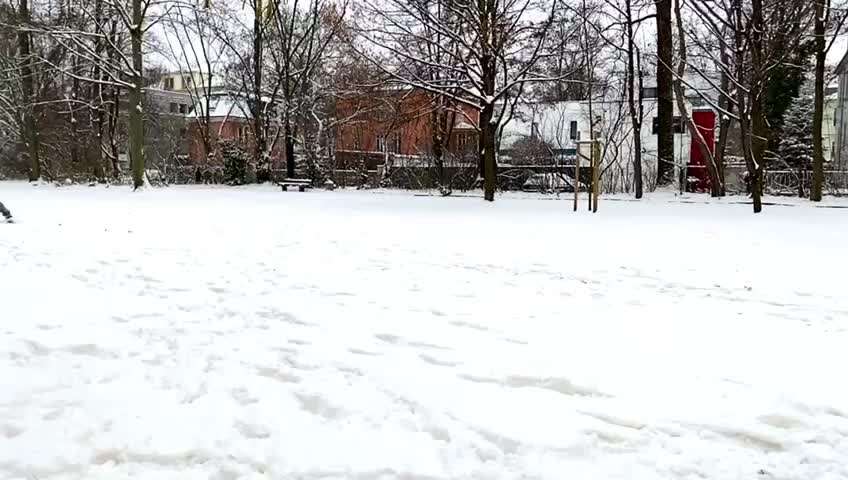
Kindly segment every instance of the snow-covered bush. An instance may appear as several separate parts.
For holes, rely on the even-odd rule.
[[[779,153],[781,158],[787,165],[797,169],[809,170],[813,159],[813,133],[814,95],[812,82],[808,80],[800,88],[798,96],[792,102],[784,115],[782,133],[779,145]]]
[[[235,142],[227,140],[221,142],[219,149],[223,160],[224,168],[224,183],[232,185],[241,185],[247,183],[248,165],[249,154]]]

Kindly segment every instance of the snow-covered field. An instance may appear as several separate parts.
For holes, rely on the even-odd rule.
[[[604,201],[598,214],[572,213],[568,201],[518,197],[488,204],[477,198],[439,198],[392,192],[281,192],[270,187],[232,188],[175,187],[132,193],[126,188],[32,186],[0,182],[0,199],[13,211],[17,224],[0,224],[0,479],[507,479],[848,479],[848,210],[797,206],[771,207],[754,217],[748,205],[683,203],[662,194],[642,202]]]

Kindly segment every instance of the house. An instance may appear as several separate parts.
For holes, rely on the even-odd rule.
[[[598,98],[592,101],[532,102],[518,105],[515,112],[503,128],[499,149],[502,163],[513,164],[527,163],[520,156],[522,142],[529,138],[537,139],[545,144],[558,164],[573,165],[579,142],[591,139],[590,122],[606,150],[616,147],[619,158],[628,159],[633,149],[633,134],[627,105],[623,101]],[[700,190],[707,187],[706,161],[685,122],[681,121],[675,101],[674,110],[674,159],[676,172],[683,165],[687,166],[686,174],[693,182],[693,188]],[[650,78],[643,81],[643,116],[640,134],[642,157],[645,173],[656,172],[657,152],[657,98],[655,82]],[[688,89],[686,100],[693,118],[709,148],[712,149],[716,123],[716,114],[709,105],[715,104],[716,92],[707,82],[687,78],[687,83],[696,87]]]
[[[835,70],[837,86],[836,86],[835,99],[828,97],[824,114],[826,117],[831,106],[833,113],[833,122],[823,122],[823,137],[824,135],[824,124],[832,124],[832,130],[830,134],[830,141],[824,143],[833,145],[831,157],[833,164],[833,168],[837,170],[845,170],[848,166],[848,51],[838,64]]]
[[[422,90],[405,88],[379,90],[354,98],[341,100],[337,106],[337,116],[348,119],[338,125],[335,135],[335,150],[337,157],[347,158],[364,157],[373,158],[390,154],[402,157],[426,158],[434,155],[436,126],[434,114],[445,111],[447,131],[443,134],[449,136],[444,146],[446,154],[455,159],[477,149],[477,124],[479,120],[479,112],[466,104],[451,102],[445,107],[437,108],[435,102],[445,101],[444,97],[440,99]]]
[[[206,96],[197,97],[187,116],[188,120],[187,132],[189,161],[196,165],[205,164],[209,153],[203,141],[204,137],[207,100],[209,108],[208,124],[211,144],[221,141],[233,141],[239,144],[245,151],[252,152],[254,148],[254,139],[250,109],[248,99],[245,95],[224,90],[217,90]],[[272,126],[268,141],[273,143],[271,147],[271,155],[272,169],[279,169],[284,163],[284,155],[277,134],[279,129]]]
[[[187,156],[190,163],[196,165],[205,164],[209,153],[204,140],[207,102],[209,109],[209,141],[211,146],[220,141],[236,141],[245,151],[252,152],[254,145],[249,102],[246,96],[226,89],[221,77],[202,72],[181,70],[164,74],[157,85],[157,95],[168,100],[162,102],[172,114],[184,116],[186,122],[184,132],[187,144]],[[275,144],[272,150],[272,168],[278,168],[282,160],[280,150]]]
[[[824,161],[836,166],[838,158],[837,139],[838,128],[836,111],[839,104],[839,99],[836,85],[827,85],[825,92],[822,131]]]
[[[161,78],[159,82],[159,88],[163,90],[182,92],[188,92],[201,91],[210,78],[202,72],[194,71],[177,71],[165,73]],[[220,86],[220,77],[212,75],[213,86]]]
[[[175,157],[183,157],[187,154],[188,144],[186,137],[186,118],[192,104],[192,95],[186,91],[164,89],[161,81],[147,86],[143,89],[143,105],[145,130],[144,147],[147,165],[151,168],[171,163]],[[119,99],[119,110],[121,118],[117,126],[116,137],[125,138],[127,129],[126,115],[130,108],[128,91],[123,90]],[[118,163],[124,172],[130,168],[129,154],[126,150],[126,142],[119,140]]]

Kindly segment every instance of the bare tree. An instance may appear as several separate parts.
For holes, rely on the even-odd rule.
[[[771,128],[766,118],[766,88],[775,79],[777,68],[786,65],[790,56],[795,54],[812,22],[811,5],[801,0],[778,0],[765,3],[761,0],[717,0],[708,7],[699,2],[689,2],[690,6],[703,26],[718,43],[718,48],[702,48],[699,52],[709,57],[722,72],[722,79],[719,85],[700,69],[689,63],[711,86],[719,90],[719,104],[711,104],[722,116],[722,129],[731,119],[739,124],[739,146],[746,165],[746,179],[753,202],[753,209],[756,214],[762,210],[763,181],[767,158],[766,154]],[[714,162],[719,169],[723,161],[723,145]],[[688,38],[693,39],[699,34],[694,31]],[[719,140],[721,145],[725,140],[723,131]],[[710,102],[709,97],[701,97]]]
[[[801,0],[790,1],[764,6],[763,0],[750,0],[750,11],[743,6],[743,0],[731,0],[731,7],[734,29],[736,74],[734,79],[738,84],[736,91],[742,146],[747,167],[754,212],[759,213],[762,209],[763,180],[765,167],[765,152],[770,132],[764,113],[763,93],[774,67],[784,61],[785,52],[776,47],[778,42],[786,42],[791,38],[803,35],[809,25],[809,5]],[[766,15],[783,16],[790,12],[796,20],[792,26],[766,20]]]
[[[602,37],[606,40],[606,44],[618,52],[624,59],[624,91],[626,95],[627,109],[630,120],[632,135],[632,147],[633,185],[635,197],[639,200],[643,195],[643,168],[641,131],[644,118],[643,87],[643,74],[641,58],[641,51],[637,44],[637,37],[640,24],[656,15],[642,15],[642,5],[633,0],[624,0],[620,3],[616,0],[605,0],[606,10],[612,12],[612,18],[606,22],[605,33]]]
[[[677,65],[674,83],[674,94],[681,120],[686,122],[691,135],[696,143],[702,156],[707,160],[707,171],[710,182],[711,195],[715,197],[722,196],[724,179],[720,176],[713,151],[708,146],[700,127],[696,124],[691,116],[684,91],[683,81],[687,63],[687,45],[681,6],[682,0],[674,0],[675,15],[677,19],[678,47]]]
[[[656,58],[657,108],[658,128],[657,167],[658,171],[657,176],[659,184],[668,184],[671,180],[674,162],[673,103],[673,77],[672,73],[673,57],[672,10],[672,0],[656,0],[657,53]]]
[[[440,15],[435,5],[418,0],[391,0],[385,2],[365,1],[371,19],[360,30],[375,50],[390,55],[396,62],[385,66],[371,54],[375,64],[396,82],[415,88],[445,96],[479,111],[479,134],[478,151],[483,175],[485,200],[494,201],[497,172],[497,136],[503,121],[513,111],[526,83],[543,79],[535,70],[552,18],[556,2],[551,2],[551,9],[542,21],[531,21],[531,14],[538,10],[533,0],[460,0],[439,5],[450,10],[450,17]],[[444,60],[435,64],[407,49],[407,45],[418,42],[444,54]],[[424,25],[456,43],[456,49],[449,50],[422,32]],[[433,67],[443,73],[436,80],[425,75]]]
[[[163,26],[165,33],[166,53],[177,65],[182,78],[190,80],[190,84],[184,86],[190,95],[194,109],[191,121],[195,124],[205,157],[210,158],[215,154],[217,136],[211,125],[213,90],[220,67],[218,53],[222,47],[214,33],[213,13],[208,5],[182,4],[178,3],[168,10]]]
[[[814,43],[815,61],[813,136],[813,172],[810,196],[811,201],[822,201],[822,188],[824,180],[824,162],[822,128],[824,104],[824,93],[825,61],[827,53],[840,33],[848,15],[848,11],[843,11],[832,17],[834,10],[831,5],[831,0],[814,0]],[[825,35],[829,26],[832,37],[830,41],[826,42]]]
[[[237,104],[245,103],[245,112],[250,119],[253,146],[252,153],[252,160],[257,170],[257,179],[267,179],[270,169],[270,156],[279,134],[278,123],[274,117],[274,109],[278,102],[279,86],[267,85],[266,50],[269,35],[275,24],[276,0],[249,0],[240,8],[230,5],[222,5],[219,10],[214,30],[223,44],[230,61],[226,71],[226,83],[237,91]],[[250,19],[249,23],[242,22],[243,8],[247,9]]]
[[[34,74],[33,65],[34,59],[31,53],[31,37],[29,27],[31,19],[28,0],[19,0],[18,11],[18,53],[20,64],[20,72],[22,92],[22,96],[25,103],[23,109],[22,142],[26,145],[30,163],[30,169],[29,180],[34,181],[41,178],[41,168],[39,156],[39,146],[38,131],[33,110],[34,106]]]
[[[292,0],[291,4],[278,1],[272,3],[274,10],[274,26],[269,35],[270,40],[268,49],[273,65],[271,81],[282,102],[280,115],[283,126],[287,177],[291,178],[295,177],[295,143],[298,136],[298,124],[309,120],[314,111],[308,101],[314,98],[310,90],[315,86],[313,81],[318,72],[327,47],[342,27],[347,4],[345,0],[340,6],[331,5],[325,0]]]
[[[127,91],[127,149],[131,164],[134,189],[143,186],[145,177],[144,138],[144,100],[145,78],[144,55],[147,31],[159,21],[162,2],[155,0],[88,0],[68,5],[65,17],[74,21],[60,21],[50,25],[33,26],[29,31],[50,40],[56,47],[42,52],[38,59],[39,64],[61,79],[70,82],[73,94],[66,100],[69,105],[86,105],[96,119],[98,139],[102,137],[106,114],[106,105],[110,105],[116,123],[121,91]],[[79,119],[75,109],[69,109],[72,129]],[[88,86],[90,98],[81,99],[84,86]],[[117,153],[113,153],[113,170],[117,172]],[[98,148],[98,155],[104,152],[104,148]],[[107,92],[105,86],[111,99],[106,100]]]

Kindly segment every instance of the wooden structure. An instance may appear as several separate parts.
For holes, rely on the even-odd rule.
[[[599,140],[588,140],[584,141],[577,141],[577,150],[575,158],[575,164],[574,177],[575,181],[573,210],[577,212],[579,199],[581,159],[586,159],[590,170],[590,183],[587,191],[588,209],[593,212],[597,212],[600,187],[600,175],[601,145]]]

